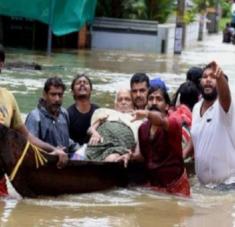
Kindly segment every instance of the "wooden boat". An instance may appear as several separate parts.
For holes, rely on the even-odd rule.
[[[24,137],[14,130],[8,128],[0,124],[0,166],[10,178],[13,185],[17,192],[23,196],[28,197],[34,197],[40,195],[47,195],[72,194],[110,189],[114,187],[126,187],[129,185],[140,185],[146,183],[145,170],[143,163],[130,163],[126,169],[122,163],[101,162],[87,161],[69,161],[65,168],[59,170],[56,166],[58,157],[43,152],[35,151],[35,147],[31,146]],[[48,161],[43,165],[37,168],[37,165],[42,164],[45,159]],[[15,175],[13,174],[15,170]]]

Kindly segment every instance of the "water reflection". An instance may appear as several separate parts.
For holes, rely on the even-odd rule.
[[[234,198],[235,192],[217,192],[203,188],[193,191],[192,199],[184,199],[166,195],[155,193],[140,188],[134,189],[119,189],[98,193],[90,193],[79,195],[68,195],[57,197],[43,197],[36,199],[19,199],[21,200],[4,199],[0,200],[1,216],[1,226],[90,226],[105,226],[118,227],[125,226],[129,227],[138,226],[142,227],[169,226],[199,226],[203,227],[222,226],[232,226],[235,221],[234,208]]]
[[[156,226],[156,220],[159,226],[168,226],[179,225],[185,221],[185,218],[191,217],[193,213],[192,209],[185,200],[176,199],[163,195],[151,193],[145,193],[148,191],[141,190],[125,190],[120,189],[104,193],[93,193],[75,196],[63,196],[56,198],[43,198],[35,200],[28,199],[20,200],[5,200],[1,201],[1,206],[3,210],[1,217],[2,226],[19,226],[27,224],[26,226],[98,226],[125,226],[129,227],[136,226]],[[169,215],[171,213],[174,215]]]

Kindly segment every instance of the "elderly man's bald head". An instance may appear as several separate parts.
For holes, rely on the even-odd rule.
[[[115,110],[125,113],[127,112],[131,112],[133,109],[133,105],[131,97],[131,94],[129,89],[125,89],[123,88],[119,90],[118,90],[116,94],[115,101]]]

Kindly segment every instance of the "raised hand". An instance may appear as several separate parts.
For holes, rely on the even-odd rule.
[[[218,64],[217,62],[213,61],[210,63],[209,64],[209,65],[213,72],[213,74],[211,74],[212,77],[216,79],[218,79],[222,77],[223,75],[224,77],[224,74],[221,68]]]

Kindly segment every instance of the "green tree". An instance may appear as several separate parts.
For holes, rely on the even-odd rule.
[[[168,16],[172,13],[174,9],[174,5],[175,1],[173,0],[145,0],[146,2],[147,7],[147,11],[148,19],[155,20],[156,20],[161,23],[163,23],[167,20]]]
[[[123,14],[123,18],[134,19],[148,19],[147,11],[147,7],[145,1],[146,0],[124,0],[126,1],[122,1]]]
[[[172,12],[174,8],[174,4],[175,0],[98,0],[97,3],[96,16],[102,16],[120,18],[133,19],[137,19],[156,20],[161,23],[164,23]]]
[[[121,0],[97,0],[96,15],[96,16],[101,17],[108,17],[121,18],[122,16],[122,9],[121,5],[123,1]]]

